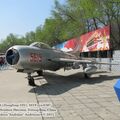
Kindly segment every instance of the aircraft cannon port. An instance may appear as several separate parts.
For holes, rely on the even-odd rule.
[[[20,56],[19,57],[19,52],[15,49],[11,49],[13,48],[9,49],[6,53],[6,62],[11,65],[14,65],[18,63]]]

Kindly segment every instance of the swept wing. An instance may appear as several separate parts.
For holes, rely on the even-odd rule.
[[[112,65],[119,65],[119,63],[112,63],[102,62],[98,62],[94,60],[89,60],[85,59],[81,60],[83,59],[74,59],[60,58],[53,58],[55,59],[51,59],[51,61],[56,62],[60,62],[69,63],[73,63],[86,64],[99,64]]]

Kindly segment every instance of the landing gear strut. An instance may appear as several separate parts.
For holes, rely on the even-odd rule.
[[[84,73],[84,77],[88,79],[89,78],[91,77],[86,73]]]
[[[28,84],[31,86],[36,86],[36,83],[35,85],[34,79],[31,75],[31,73],[28,73]]]

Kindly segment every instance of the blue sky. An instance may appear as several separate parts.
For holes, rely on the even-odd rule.
[[[33,30],[34,31],[36,27],[42,24],[44,24],[45,19],[51,16],[51,11],[54,6],[54,0],[0,0],[0,40],[3,39],[10,33],[21,35],[25,35],[25,33]],[[59,0],[62,4],[65,0]]]

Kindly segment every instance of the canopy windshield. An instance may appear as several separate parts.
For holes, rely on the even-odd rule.
[[[50,46],[44,43],[40,42],[35,42],[29,45],[32,46],[39,48],[48,49],[52,49]]]

